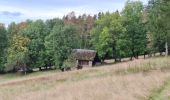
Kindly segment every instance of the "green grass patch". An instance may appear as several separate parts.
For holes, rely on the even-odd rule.
[[[170,79],[168,80],[160,87],[156,89],[152,90],[151,94],[148,98],[148,100],[170,100],[170,97],[165,96],[164,94],[167,89],[169,89],[170,91]]]

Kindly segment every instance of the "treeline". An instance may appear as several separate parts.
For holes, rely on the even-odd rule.
[[[115,12],[111,13],[107,12],[105,13],[101,13],[95,23],[94,27],[91,32],[92,37],[91,41],[93,46],[98,52],[100,59],[104,61],[107,58],[114,58],[116,62],[117,61],[121,61],[121,58],[128,57],[132,58],[133,57],[138,58],[139,55],[144,55],[148,54],[150,56],[155,53],[160,52],[161,55],[163,51],[167,53],[165,54],[168,55],[168,53],[170,45],[170,13],[170,1],[164,0],[149,0],[148,5],[143,6],[142,2],[138,1],[132,1],[128,0],[122,12]]]
[[[0,24],[0,72],[9,71],[14,71],[21,70],[26,71],[30,70],[34,68],[48,67],[55,66],[55,68],[61,69],[70,65],[72,65],[71,55],[72,49],[80,48],[83,49],[92,49],[96,50],[101,61],[110,58],[115,59],[115,61],[121,61],[121,59],[125,57],[130,57],[132,60],[132,57],[138,58],[139,55],[153,54],[159,52],[166,52],[166,55],[168,55],[170,40],[170,1],[164,0],[150,0],[145,7],[140,1],[132,1],[128,0],[124,8],[121,12],[117,11],[112,13],[108,12],[105,13],[101,12],[96,15],[90,15],[84,14],[77,17],[73,11],[61,19],[57,18],[44,21],[42,20],[38,20],[34,21],[30,20],[16,24],[17,23],[11,23],[7,28],[2,24]]]
[[[88,15],[84,14],[79,16],[80,17],[76,17],[74,12],[72,12],[67,15],[63,17],[63,19],[56,18],[54,19],[50,19],[45,21],[41,20],[31,21],[33,20],[29,20],[17,24],[13,22],[9,25],[7,29],[5,27],[2,23],[0,26],[0,50],[1,48],[0,57],[0,70],[1,72],[8,71],[12,71],[14,72],[19,70],[26,71],[30,71],[35,68],[40,68],[40,70],[43,66],[45,68],[49,67],[56,66],[55,68],[57,68],[61,69],[67,65],[62,63],[66,63],[71,64],[71,60],[67,60],[70,56],[72,49],[81,48],[90,48],[91,45],[89,45],[90,37],[89,39],[91,29],[92,29],[96,18],[93,16]]]

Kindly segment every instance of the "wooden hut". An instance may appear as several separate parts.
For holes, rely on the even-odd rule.
[[[93,61],[96,55],[96,51],[92,50],[82,49],[74,49],[73,52],[73,54],[76,60],[76,64],[78,68],[88,67],[92,67],[93,63]]]

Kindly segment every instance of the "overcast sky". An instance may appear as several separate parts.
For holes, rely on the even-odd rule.
[[[121,11],[125,4],[126,0],[1,0],[0,3],[0,23],[5,23],[6,25],[13,21],[15,22],[19,22],[23,21],[27,19],[34,19],[32,20],[39,19],[47,19],[57,17],[61,17],[72,11],[75,11],[77,15],[85,13],[91,14],[95,14],[99,12],[103,12],[110,11],[110,12],[118,10]],[[147,1],[149,0],[140,0],[146,4],[147,4]]]

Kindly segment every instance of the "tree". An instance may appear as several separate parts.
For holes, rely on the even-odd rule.
[[[123,26],[122,22],[122,18],[119,13],[120,12],[116,12],[114,13],[108,13],[100,15],[100,18],[96,21],[96,25],[93,29],[92,32],[92,37],[93,37],[91,41],[94,47],[98,52],[100,59],[104,60],[105,58],[109,58],[114,57],[117,62],[117,58],[121,59],[121,57],[125,56],[125,52],[127,53],[124,48],[126,47],[126,38],[127,40],[125,33],[126,29]],[[128,50],[128,48],[125,49]],[[124,42],[125,44],[123,44]]]
[[[46,55],[46,60],[47,58],[46,62],[47,60],[46,64],[49,66],[54,66],[55,64],[55,60],[54,55],[55,51],[56,51],[54,47],[55,47],[55,39],[57,39],[57,36],[56,38],[55,34],[52,33],[54,29],[55,26],[55,28],[58,27],[56,28],[63,27],[64,27],[64,22],[60,19],[54,19],[50,20],[47,20],[46,22],[48,29],[49,27],[50,33],[51,34],[49,34],[45,37],[45,41]]]
[[[61,69],[63,65],[63,63],[67,58],[68,60],[69,55],[71,54],[72,50],[73,49],[77,48],[79,42],[78,41],[77,35],[77,31],[76,27],[71,25],[67,26],[59,25],[56,24],[56,25],[53,29],[49,36],[48,36],[46,41],[47,43],[51,43],[51,47],[48,48],[51,48],[54,58],[55,65],[56,67]],[[50,41],[51,40],[53,41]]]
[[[74,25],[78,28],[78,32],[79,31],[77,35],[79,36],[81,41],[79,49],[80,48],[87,49],[91,48],[90,40],[91,36],[90,37],[90,32],[92,29],[94,25],[95,19],[94,17],[96,16],[93,16],[85,14],[81,15],[78,17],[76,17],[75,12],[72,12],[63,17],[64,24],[67,25]]]
[[[38,21],[32,22],[30,23],[26,29],[24,29],[23,33],[22,31],[23,36],[28,37],[30,40],[30,42],[28,46],[29,53],[28,51],[29,56],[29,60],[28,65],[29,66],[33,68],[45,67],[46,65],[46,54],[45,50],[46,52],[45,47],[45,37],[49,34],[49,30],[46,24],[41,20],[36,20]]]
[[[169,24],[170,18],[169,19],[170,13],[170,1],[166,0],[150,0],[148,5],[147,8],[148,14],[149,20],[148,18],[149,28],[152,33],[153,33],[153,37],[155,41],[154,42],[155,46],[160,50],[158,51],[164,51],[164,49],[165,47],[166,55],[168,55],[169,47],[168,48],[169,44],[169,41],[168,41],[170,37],[169,38],[170,34],[170,22]]]
[[[45,22],[49,30],[51,30],[55,27],[53,26],[60,25],[64,25],[64,24],[63,20],[56,18],[52,19],[50,19]]]
[[[77,62],[74,56],[72,55],[74,54],[70,54],[66,60],[64,61],[61,69],[64,71],[67,70],[72,70],[70,69],[75,67]]]
[[[99,36],[99,40],[96,44],[95,46],[98,52],[99,56],[102,60],[103,62],[106,57],[107,56],[112,55],[113,51],[113,45],[114,41],[112,37],[112,34],[108,31],[110,31],[109,28],[105,27],[104,27],[100,35]]]
[[[9,40],[7,52],[7,61],[5,70],[8,71],[16,71],[21,69],[22,70],[25,72],[26,72],[28,67],[27,68],[26,64],[28,60],[28,50],[27,46],[29,42],[29,39],[28,38],[23,36],[22,33],[23,31],[27,26],[28,25],[27,22],[22,22],[18,24],[12,23],[10,24],[8,28],[8,40]]]
[[[13,22],[9,24],[8,28],[7,29],[7,36],[8,40],[9,44],[8,42],[8,48],[12,43],[12,42],[14,35],[17,35],[19,33],[23,33],[20,31],[23,31],[26,27],[27,29],[27,27],[30,22],[28,19],[26,22],[22,22],[17,24]]]
[[[4,64],[6,63],[6,55],[7,41],[8,43],[7,37],[7,33],[5,28],[3,24],[0,24],[0,72],[2,72],[4,70],[5,66]]]
[[[130,48],[131,56],[131,57],[133,56],[137,58],[138,58],[138,56],[145,53],[147,45],[147,36],[146,32],[145,23],[143,21],[143,10],[144,8],[142,2],[138,1],[129,1],[131,0],[127,1],[124,9],[122,12],[122,16],[123,16],[125,20],[124,21],[124,25],[127,30],[126,33],[128,37],[128,43],[130,44],[128,44]]]
[[[110,23],[113,17],[112,17],[110,13],[106,13],[108,14],[106,14],[101,15],[100,13],[100,19],[96,20],[95,25],[95,26],[92,30],[91,36],[92,34],[92,39],[91,41],[93,45],[93,47],[96,51],[97,50],[99,57],[103,62],[104,60],[108,54],[109,56],[112,55],[113,51],[113,42],[114,42],[112,37],[113,37],[110,31],[111,23]]]
[[[15,36],[13,37],[11,46],[8,49],[8,54],[7,58],[6,71],[12,71],[10,70],[16,71],[21,69],[25,72],[27,71],[27,67],[26,64],[28,61],[28,50],[27,46],[29,42],[29,39],[22,36],[18,34],[17,35],[13,35]]]

